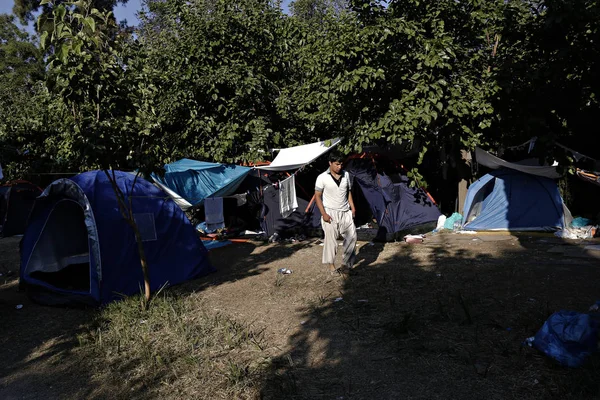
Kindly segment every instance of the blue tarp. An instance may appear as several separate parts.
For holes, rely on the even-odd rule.
[[[182,159],[173,163],[165,165],[165,173],[163,177],[153,174],[152,178],[164,185],[182,197],[194,206],[201,205],[206,197],[221,197],[233,194],[244,179],[251,172],[252,168],[228,164],[212,163],[199,161],[188,159]]]
[[[588,314],[584,314],[572,311],[560,311],[551,315],[534,337],[533,346],[537,349],[565,366],[572,367],[580,367],[590,355],[597,349],[598,331],[598,323]]]
[[[470,186],[466,197],[463,214],[463,230],[521,230],[526,231],[563,229],[565,225],[563,202],[555,180],[508,169],[497,169],[479,179]]]
[[[139,293],[144,284],[137,244],[133,230],[120,213],[115,195],[108,179],[103,171],[92,171],[52,183],[37,200],[31,215],[29,225],[22,240],[21,263],[21,278],[34,299],[44,303],[57,304],[84,303],[94,305],[104,304],[124,295]],[[144,241],[144,251],[147,258],[152,292],[167,284],[177,284],[213,271],[208,259],[207,251],[183,211],[159,189],[139,177],[132,192],[133,175],[122,172],[115,172],[117,185],[131,203],[133,212]]]

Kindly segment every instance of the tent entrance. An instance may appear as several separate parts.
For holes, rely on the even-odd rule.
[[[481,213],[483,209],[485,202],[493,191],[495,186],[495,177],[485,184],[474,196],[470,210],[464,210],[468,211],[466,223],[469,223],[476,219]]]
[[[60,289],[84,292],[90,292],[90,264],[88,236],[82,207],[76,202],[72,200],[60,200],[54,206],[48,215],[43,228],[33,250],[25,271],[31,277]]]

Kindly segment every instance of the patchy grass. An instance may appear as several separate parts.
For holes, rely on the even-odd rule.
[[[221,313],[209,312],[197,295],[182,295],[166,292],[154,298],[149,310],[143,310],[138,296],[112,304],[100,312],[89,330],[78,337],[80,345],[79,355],[93,361],[95,380],[115,382],[115,398],[147,398],[228,398],[248,399],[257,397],[257,387],[270,363],[270,359],[266,356],[263,335]]]
[[[431,235],[424,243],[412,246],[404,243],[362,244],[358,249],[359,264],[347,280],[330,276],[321,265],[322,248],[315,243],[256,245],[245,243],[211,253],[219,272],[168,290],[154,298],[149,311],[142,310],[139,296],[116,303],[99,312],[42,307],[26,301],[24,294],[16,292],[16,282],[0,286],[5,305],[0,301],[3,334],[0,338],[4,366],[0,364],[0,398],[173,399],[253,398],[272,399],[507,399],[600,399],[600,354],[594,355],[582,368],[566,369],[535,350],[522,345],[524,339],[535,334],[550,314],[561,309],[584,311],[598,298],[599,252],[584,252],[581,242],[566,242],[550,236],[466,235]],[[293,275],[277,274],[278,268],[293,268]],[[0,268],[16,270],[8,257]],[[24,302],[23,310],[14,308]]]

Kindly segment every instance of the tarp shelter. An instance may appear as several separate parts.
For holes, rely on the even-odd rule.
[[[564,204],[555,181],[546,177],[538,176],[506,168],[501,168],[493,171],[479,179],[469,187],[464,206],[463,229],[476,231],[483,230],[540,231],[560,229],[567,227],[569,213]]]
[[[36,201],[21,246],[21,281],[33,299],[44,304],[77,304],[100,305],[116,299],[120,296],[139,293],[144,284],[138,249],[133,230],[122,216],[111,184],[104,171],[91,171],[66,179],[57,180],[48,186]],[[183,211],[157,187],[139,177],[133,190],[134,175],[116,171],[116,184],[125,195],[127,202],[131,201],[133,212],[142,237],[148,263],[152,292],[167,284],[177,284],[213,271],[207,256],[207,252]]]
[[[509,162],[493,155],[488,152],[477,147],[475,150],[476,161],[480,164],[494,170],[496,169],[505,168],[520,171],[527,174],[532,175],[555,179],[560,177],[561,175],[557,172],[556,165],[550,166],[539,166],[538,161],[530,159],[519,162]]]
[[[24,233],[27,222],[29,216],[35,200],[42,192],[40,188],[30,182],[22,180],[8,182],[0,186],[0,233],[3,237],[7,237]]]
[[[173,163],[165,165],[165,173],[162,177],[155,174],[151,176],[157,183],[162,188],[184,209],[201,205],[206,197],[223,197],[235,193],[236,189],[250,172],[252,168],[229,164],[213,163],[186,159],[182,159]]]
[[[261,229],[264,230],[269,237],[275,233],[283,237],[297,233],[301,233],[310,234],[314,229],[321,233],[320,218],[320,214],[318,209],[314,209],[306,211],[309,207],[309,202],[297,194],[298,208],[285,219],[280,212],[280,204],[279,189],[273,186],[269,186],[263,190],[262,197],[262,208],[260,217]],[[313,213],[316,210],[316,215]]]
[[[284,218],[281,213],[279,189],[276,177],[271,173],[263,172],[259,174],[255,171],[244,179],[234,194],[223,197],[223,211],[228,234],[233,234],[237,231],[241,232],[245,230],[262,231],[269,237],[276,233],[281,237],[285,237],[301,233],[310,233],[306,230],[318,228],[320,232],[320,221],[313,221],[310,214],[305,212],[309,202],[303,197],[304,192],[296,182],[296,187],[298,208],[288,216]],[[199,207],[194,219],[198,223],[204,220],[203,207]]]
[[[426,191],[420,188],[410,187],[408,178],[400,166],[396,166],[393,162],[380,158],[376,159],[374,155],[365,155],[361,158],[357,157],[349,159],[344,168],[353,176],[353,185],[352,192],[357,210],[356,224],[370,223],[370,218],[374,218],[379,226],[377,240],[389,240],[393,238],[394,234],[437,222],[441,213],[431,197]]]
[[[275,158],[269,165],[255,167],[258,169],[266,171],[291,171],[302,167],[310,163],[330,150],[340,142],[340,138],[336,138],[329,141],[329,145],[324,141],[282,149],[279,150],[279,152]]]

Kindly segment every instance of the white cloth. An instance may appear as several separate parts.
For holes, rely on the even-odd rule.
[[[273,171],[286,171],[300,168],[308,164],[332,148],[340,142],[339,138],[331,139],[331,145],[329,146],[323,141],[305,145],[291,147],[286,149],[281,149],[276,157],[269,165],[255,167],[258,169]]]
[[[223,197],[215,197],[213,198],[207,198],[204,200],[205,216],[205,221],[208,229],[211,230],[221,229],[225,227],[224,221],[223,206]]]
[[[343,211],[325,208],[326,213],[331,217],[331,222],[327,223],[321,217],[321,224],[325,235],[322,259],[322,264],[334,264],[336,254],[338,247],[337,239],[340,234],[343,238],[343,265],[352,268],[355,261],[355,249],[357,240],[357,236],[352,214],[350,210]]]
[[[338,185],[331,174],[329,169],[318,176],[315,185],[315,191],[322,192],[322,200],[324,208],[343,211],[348,211],[350,207],[348,199],[348,195],[351,189],[351,181],[349,173],[345,171],[342,172],[341,180],[339,186]]]
[[[284,180],[279,182],[279,190],[280,208],[280,212],[283,218],[289,217],[298,207],[295,185],[295,177],[296,176],[292,175]]]
[[[478,163],[492,169],[497,169],[503,167],[519,171],[533,175],[555,179],[561,176],[557,171],[555,166],[535,166],[523,165],[519,163],[514,163],[508,162],[485,151],[477,147],[475,150],[476,158]]]
[[[192,204],[175,192],[156,180],[154,182],[156,186],[163,190],[170,197],[171,197],[174,202],[184,211],[192,207]]]

